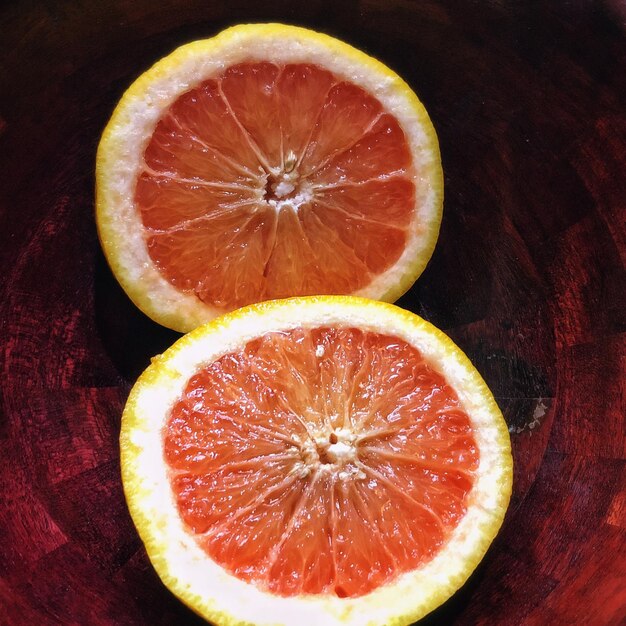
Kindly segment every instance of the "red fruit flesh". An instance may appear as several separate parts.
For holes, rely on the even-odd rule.
[[[318,328],[269,333],[235,352],[223,356],[194,374],[172,411],[165,429],[165,456],[177,505],[185,525],[208,555],[236,576],[282,596],[306,593],[355,597],[363,595],[432,559],[464,514],[480,458],[469,419],[444,377],[432,370],[415,348],[397,338],[350,328]]]
[[[287,296],[355,293],[396,262],[406,246],[415,200],[412,163],[407,141],[396,119],[383,111],[379,102],[364,90],[313,64],[244,63],[228,68],[221,77],[208,80],[179,97],[160,120],[144,153],[145,167],[137,182],[134,200],[142,219],[149,253],[158,270],[174,286],[221,310],[229,310],[254,302]]]

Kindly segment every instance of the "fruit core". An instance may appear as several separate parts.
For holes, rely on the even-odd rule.
[[[170,414],[164,430],[164,453],[173,494],[185,527],[208,556],[235,576],[278,595],[331,594],[341,597],[359,597],[428,562],[441,548],[464,515],[480,459],[470,420],[445,378],[433,369],[415,348],[399,338],[357,329],[320,327],[269,333],[203,367],[192,377]]]
[[[249,62],[228,67],[222,75],[208,79],[178,97],[159,119],[143,155],[143,168],[137,179],[134,201],[141,217],[148,253],[161,275],[175,287],[218,309],[228,310],[262,300],[302,295],[355,293],[397,262],[406,246],[415,211],[415,171],[407,140],[396,118],[384,110],[380,102],[365,90],[316,65]]]
[[[290,208],[296,211],[302,203],[310,201],[313,197],[314,187],[299,175],[297,168],[297,157],[294,152],[290,152],[278,172],[269,172],[266,177],[265,192],[262,199],[271,207],[278,211],[286,208]]]

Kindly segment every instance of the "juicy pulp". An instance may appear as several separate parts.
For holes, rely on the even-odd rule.
[[[400,339],[355,328],[319,328],[269,333],[220,358],[195,373],[171,412],[164,433],[164,450],[174,496],[185,526],[210,557],[236,576],[282,596],[332,593],[341,597],[362,595],[427,562],[439,549],[464,514],[480,458],[470,422],[451,386],[428,365],[416,349]]]
[[[220,77],[207,80],[179,97],[160,120],[144,153],[144,168],[137,180],[134,201],[141,215],[149,255],[163,276],[174,286],[219,309],[230,310],[256,301],[300,295],[355,293],[396,262],[405,248],[415,204],[414,172],[406,139],[395,117],[385,112],[379,102],[364,90],[313,64],[250,63],[231,66]]]

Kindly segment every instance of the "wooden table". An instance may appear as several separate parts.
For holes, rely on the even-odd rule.
[[[515,459],[515,492],[503,530],[467,586],[423,622],[427,624],[618,625],[626,622],[626,432],[625,428],[626,258],[626,9],[622,2],[412,2],[401,0],[219,2],[211,1],[17,1],[0,9],[0,237],[2,409],[0,428],[0,623],[4,625],[197,624],[201,622],[165,590],[151,568],[127,512],[121,487],[117,444],[121,412],[132,381],[154,356],[177,337],[152,323],[134,308],[111,276],[98,245],[93,215],[94,157],[99,136],[119,96],[137,74],[182,42],[211,35],[233,22],[274,20],[306,25],[340,37],[380,58],[406,78],[424,101],[440,137],[445,175],[445,212],[440,241],[427,271],[400,303],[440,326],[468,353],[494,391],[510,425]]]

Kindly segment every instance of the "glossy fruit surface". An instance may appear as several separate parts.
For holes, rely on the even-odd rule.
[[[510,446],[506,427],[491,394],[468,360],[445,335],[417,316],[387,304],[359,298],[329,296],[266,302],[236,311],[190,332],[154,361],[134,387],[123,416],[121,443],[124,486],[131,513],[157,572],[172,591],[203,616],[219,624],[365,624],[409,624],[437,606],[460,586],[478,563],[501,524],[511,491]]]

